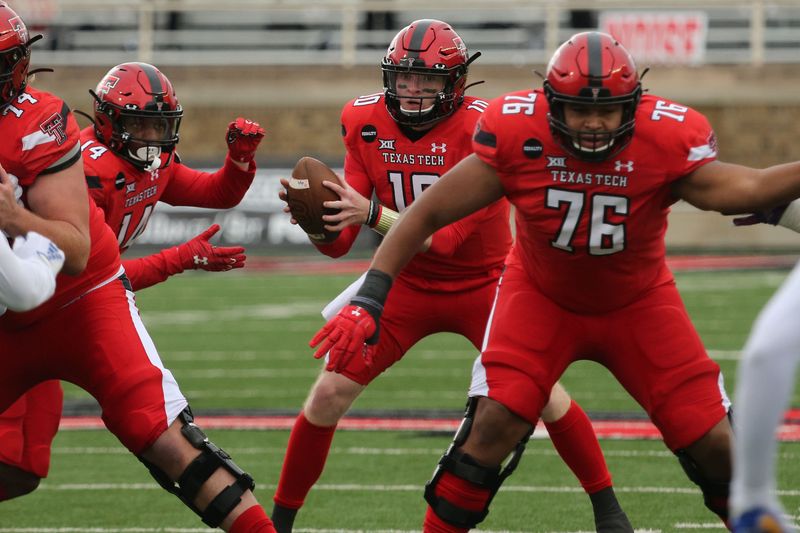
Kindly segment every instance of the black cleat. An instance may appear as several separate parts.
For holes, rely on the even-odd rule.
[[[271,519],[277,533],[292,533],[293,524],[298,510],[289,508],[274,504]]]
[[[595,524],[597,533],[633,533],[634,530],[626,514],[622,509],[617,500],[612,487],[608,487],[596,493],[590,495],[594,512]]]

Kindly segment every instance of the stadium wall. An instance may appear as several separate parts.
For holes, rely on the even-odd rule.
[[[352,97],[381,91],[378,52],[375,66],[346,69],[331,66],[277,67],[171,67],[163,69],[175,86],[185,110],[179,151],[185,161],[194,166],[216,166],[225,155],[224,133],[229,121],[239,115],[257,120],[266,126],[268,136],[257,158],[261,166],[291,167],[301,155],[312,155],[340,167],[343,158],[338,115],[343,104]],[[758,167],[800,158],[797,146],[800,129],[800,65],[768,65],[759,67],[741,66],[656,67],[645,75],[642,84],[653,93],[696,108],[707,116],[717,132],[721,159]],[[730,219],[701,212],[679,203],[672,218],[667,244],[676,248],[763,249],[800,250],[800,237],[787,230],[762,227],[732,229]],[[58,93],[74,109],[91,111],[91,98],[87,91],[98,82],[106,70],[92,67],[61,67],[56,72],[39,74],[35,86]],[[478,61],[471,71],[470,80],[487,82],[469,89],[469,94],[488,99],[504,92],[541,85],[533,70],[544,71],[545,66],[523,67],[480,66]],[[82,126],[88,124],[85,118],[78,117]]]

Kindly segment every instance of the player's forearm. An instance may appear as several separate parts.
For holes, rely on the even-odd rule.
[[[20,208],[17,215],[6,227],[2,228],[8,236],[13,237],[24,235],[30,231],[34,231],[49,238],[64,252],[66,259],[64,263],[63,272],[70,275],[78,275],[85,269],[89,257],[91,246],[91,239],[88,226],[83,230],[68,222],[56,220],[46,220],[27,209]]]
[[[419,250],[423,249],[426,241],[444,223],[436,220],[435,213],[421,209],[414,208],[423,204],[421,198],[407,210],[402,215],[379,247],[373,260],[370,268],[376,269],[388,274],[394,278]]]
[[[385,236],[399,218],[399,213],[381,204],[375,200],[371,200],[369,210],[365,224],[379,234]],[[431,246],[433,241],[431,236],[424,241],[419,251],[422,252],[428,251]]]
[[[122,263],[134,291],[140,290],[155,285],[164,281],[173,275],[183,272],[184,270],[176,247],[163,250],[160,252],[145,257],[133,259],[125,259]]]
[[[255,175],[256,165],[253,160],[242,168],[234,161],[227,156],[224,166],[215,172],[211,173],[199,171],[182,165],[175,173],[172,180],[161,198],[162,201],[172,205],[178,205],[219,209],[227,209],[236,206],[242,199],[252,183]]]

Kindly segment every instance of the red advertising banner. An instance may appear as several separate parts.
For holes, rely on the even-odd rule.
[[[605,12],[600,15],[599,26],[601,31],[611,34],[629,50],[637,63],[641,66],[656,64],[674,64],[695,65],[704,63],[708,20],[705,12],[639,12],[633,13]]]

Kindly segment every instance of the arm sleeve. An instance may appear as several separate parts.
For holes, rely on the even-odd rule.
[[[175,169],[168,185],[160,200],[172,205],[176,205],[222,209],[232,208],[240,202],[254,179],[256,167],[255,162],[251,161],[247,171],[240,170],[227,155],[224,166],[213,174],[192,169],[180,163],[174,163]]]
[[[151,255],[140,258],[132,259],[126,259],[122,261],[123,266],[130,281],[134,292],[165,281],[170,276],[183,272],[184,270],[181,264],[177,247],[172,247]]]
[[[55,276],[52,270],[39,261],[32,259],[23,259],[14,254],[4,235],[0,235],[0,305],[4,306],[13,311],[20,312],[28,311],[41,304],[53,295],[56,285]]]
[[[485,218],[488,207],[480,210],[454,223],[444,227],[437,231],[432,235],[432,240],[430,248],[425,253],[446,257],[451,257],[464,242],[471,233],[475,231],[483,218]]]

